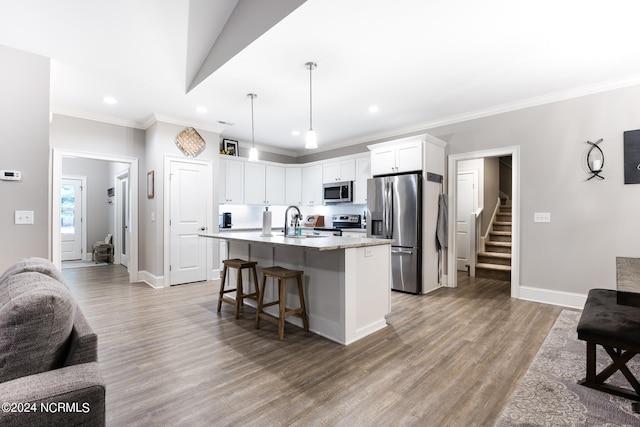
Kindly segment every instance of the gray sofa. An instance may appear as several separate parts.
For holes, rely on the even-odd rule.
[[[47,260],[39,258],[28,258],[13,265],[0,276],[0,405],[0,426],[103,426],[105,422],[105,384],[100,374],[97,359],[97,338],[69,291],[60,272]]]

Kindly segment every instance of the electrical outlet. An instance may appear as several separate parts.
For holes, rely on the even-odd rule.
[[[546,212],[547,213],[534,213],[534,222],[540,223],[541,222],[547,222],[547,223],[551,221],[550,217],[550,213]]]
[[[369,257],[373,256],[373,249],[369,247],[365,247],[364,253],[365,257]]]
[[[21,224],[19,225],[28,224],[34,224],[34,211],[20,211],[16,210],[15,213],[14,222],[16,225]]]

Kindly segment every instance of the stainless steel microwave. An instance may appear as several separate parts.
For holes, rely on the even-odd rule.
[[[343,182],[329,183],[323,184],[323,200],[325,204],[339,203],[346,202],[352,202],[352,182],[351,181],[347,182]]]

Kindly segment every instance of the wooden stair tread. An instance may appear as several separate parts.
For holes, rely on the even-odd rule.
[[[511,271],[511,266],[509,265],[488,264],[486,263],[477,263],[476,265],[476,269],[498,270],[503,271]]]
[[[479,256],[491,257],[507,259],[511,259],[511,257],[512,257],[510,253],[506,253],[492,252],[484,251],[486,252],[479,252],[478,255]]]
[[[513,243],[509,242],[490,241],[489,241],[485,243],[485,246],[490,245],[506,247],[511,247]]]
[[[510,231],[503,231],[497,230],[499,231],[490,231],[489,234],[492,235],[490,234],[505,236],[511,236],[512,234],[512,232]]]

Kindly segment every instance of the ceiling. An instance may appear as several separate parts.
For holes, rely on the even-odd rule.
[[[318,135],[319,150],[385,138],[438,125],[611,88],[640,83],[640,45],[637,34],[638,0],[482,0],[285,0],[266,2],[262,0],[20,0],[0,0],[0,44],[52,58],[51,111],[146,129],[155,119],[193,125],[242,142],[251,141],[251,106],[247,93],[257,93],[254,106],[256,146],[295,155],[304,155],[304,135],[309,126],[309,73],[304,64],[312,60],[319,65],[313,72],[313,126]],[[116,105],[102,103],[106,95],[117,98]],[[367,111],[372,104],[379,107],[377,114]],[[199,106],[206,107],[206,114],[195,111]]]

